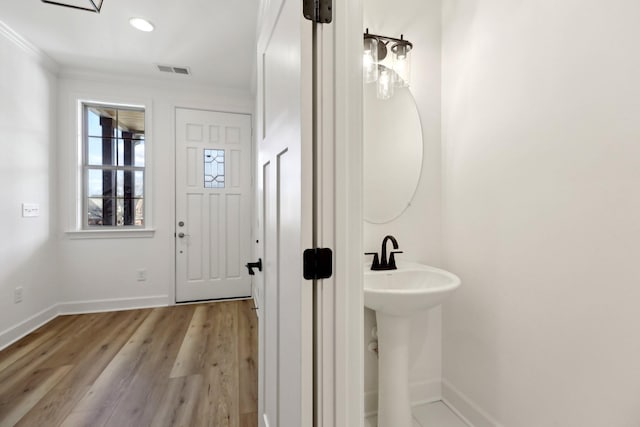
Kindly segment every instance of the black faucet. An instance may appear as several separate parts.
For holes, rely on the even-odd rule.
[[[393,270],[397,269],[395,258],[395,253],[404,253],[401,251],[391,251],[390,253],[388,263],[387,260],[387,254],[386,245],[390,239],[393,245],[393,249],[398,249],[398,243],[396,239],[391,235],[386,235],[382,242],[381,255],[380,261],[378,258],[378,253],[374,252],[369,253],[365,253],[365,255],[374,255],[371,270]]]

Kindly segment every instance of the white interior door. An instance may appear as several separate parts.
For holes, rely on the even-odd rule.
[[[261,340],[260,427],[298,427],[311,426],[313,422],[313,354],[312,283],[303,279],[302,268],[302,254],[304,249],[312,247],[312,172],[312,23],[303,19],[300,0],[267,1],[258,42],[258,112],[259,132],[257,140],[259,155],[258,169],[259,231],[258,236],[262,241],[258,248],[258,254],[264,261],[264,270],[258,280],[261,288]]]
[[[244,264],[250,261],[251,181],[251,119],[249,115],[177,108],[176,117],[176,301],[180,302],[239,297],[251,296],[251,282]]]

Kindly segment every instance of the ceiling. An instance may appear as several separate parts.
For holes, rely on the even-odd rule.
[[[146,78],[174,80],[198,84],[249,91],[255,58],[255,47],[258,0],[104,0],[100,14],[43,3],[39,0],[0,0],[0,20],[24,38],[43,51],[64,69],[95,71]],[[142,17],[155,24],[155,31],[146,34],[133,28],[127,23],[131,17]],[[192,74],[188,76],[158,72],[157,64],[190,68]]]

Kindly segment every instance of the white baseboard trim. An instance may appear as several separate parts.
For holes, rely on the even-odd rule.
[[[80,314],[137,309],[149,308],[166,306],[170,305],[169,295],[158,295],[152,296],[128,298],[121,298],[100,300],[78,301],[66,302],[58,304],[59,309],[59,313],[64,315],[71,314]]]
[[[23,321],[1,332],[0,333],[0,350],[2,350],[55,318],[58,316],[58,305],[55,304],[37,313]]]
[[[13,326],[8,328],[0,333],[0,350],[4,349],[55,318],[60,315],[93,313],[100,312],[117,311],[167,306],[170,304],[168,295],[160,295],[156,296],[84,301],[77,301],[54,304],[42,311]]]
[[[424,382],[410,384],[410,398],[412,407],[428,403],[432,403],[441,400],[442,396],[440,380],[432,380]],[[377,414],[378,402],[378,391],[370,391],[364,393],[364,406],[365,418]]]
[[[445,379],[442,380],[442,401],[467,424],[471,427],[504,427],[498,422],[470,398],[461,392],[449,382]]]

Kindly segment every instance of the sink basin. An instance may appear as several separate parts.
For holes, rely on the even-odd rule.
[[[409,355],[411,315],[419,311],[427,310],[440,304],[456,289],[460,286],[460,279],[455,275],[444,270],[416,263],[397,262],[397,270],[371,271],[370,266],[365,266],[364,279],[364,300],[365,306],[376,311],[378,334],[378,427],[413,427],[409,391]]]
[[[370,265],[365,267],[364,280],[364,300],[365,306],[378,312],[399,316],[406,316],[441,304],[448,295],[461,285],[460,279],[453,274],[444,270],[417,263],[405,262],[397,262],[398,270],[378,271],[370,271]]]

